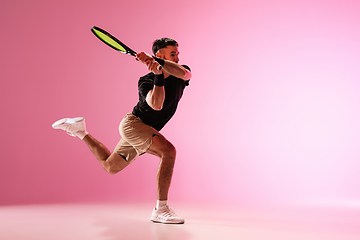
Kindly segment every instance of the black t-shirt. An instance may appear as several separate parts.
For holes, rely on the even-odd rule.
[[[177,108],[178,103],[182,97],[185,87],[189,85],[189,80],[185,81],[179,78],[177,78],[171,75],[165,79],[165,97],[163,107],[160,111],[153,110],[146,102],[146,97],[148,92],[153,89],[154,85],[155,74],[152,72],[142,77],[141,77],[138,83],[139,97],[139,101],[133,109],[132,113],[136,116],[140,118],[144,123],[151,126],[157,130],[160,131],[171,118],[174,114]],[[184,67],[189,70],[191,69],[188,66],[182,65]]]

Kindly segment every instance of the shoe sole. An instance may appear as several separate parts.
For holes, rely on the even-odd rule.
[[[184,224],[185,222],[186,221],[178,222],[164,222],[150,219],[151,221],[155,223],[168,224]]]
[[[67,123],[73,123],[80,122],[84,120],[84,117],[78,117],[74,118],[67,118],[61,119],[52,124],[52,128],[56,129],[61,125]]]

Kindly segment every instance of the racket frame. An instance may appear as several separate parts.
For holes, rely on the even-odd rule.
[[[106,31],[98,27],[94,26],[91,29],[94,35],[107,45],[116,50],[123,53],[136,57],[136,55],[137,53],[123,43],[115,37]],[[118,49],[112,45],[102,39],[96,32],[97,31],[98,31],[102,33],[107,36],[120,45],[124,48],[126,52],[124,52]]]
[[[96,26],[93,26],[91,29],[92,33],[105,44],[119,52],[123,53],[136,57],[136,52],[127,46],[115,37],[106,31]],[[96,31],[100,32],[105,35],[107,36],[120,45],[126,52],[120,50],[109,43],[103,39],[98,35]],[[163,69],[162,68],[162,66],[161,65],[156,68],[159,70]],[[158,58],[154,57],[154,59],[159,63]]]

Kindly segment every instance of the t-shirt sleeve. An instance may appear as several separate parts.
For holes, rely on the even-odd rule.
[[[148,75],[145,76],[140,78],[138,85],[139,95],[145,98],[150,90],[152,90],[154,86],[154,82],[152,78]]]
[[[182,65],[182,66],[191,72],[191,71],[190,67],[186,65]],[[185,86],[188,86],[190,81],[190,79],[186,81],[185,82]]]
[[[182,65],[182,66],[191,72],[191,71],[190,67],[186,65]]]

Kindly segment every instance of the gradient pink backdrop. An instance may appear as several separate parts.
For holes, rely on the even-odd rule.
[[[360,204],[360,149],[359,144],[360,124],[360,3],[356,1],[279,1],[234,1],[147,1],[143,0],[121,1],[48,1],[2,0],[0,4],[0,18],[2,23],[1,54],[1,114],[0,204],[101,201],[156,200],[155,177],[158,161],[155,157],[144,155],[122,172],[114,176],[105,173],[82,141],[50,127],[58,118],[82,116],[86,118],[88,131],[112,150],[119,139],[118,125],[123,116],[137,103],[137,78],[147,73],[147,69],[130,57],[118,53],[107,47],[94,37],[90,31],[91,26],[96,25],[108,30],[136,50],[150,52],[152,40],[166,35],[180,42],[180,61],[193,69],[193,77],[175,116],[162,132],[177,147],[178,155],[170,197],[172,201],[215,203],[229,202],[244,206],[255,204]]]

